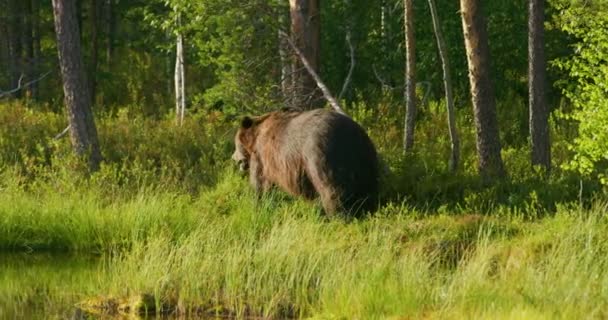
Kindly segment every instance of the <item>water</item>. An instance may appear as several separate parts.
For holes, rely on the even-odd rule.
[[[111,285],[112,269],[106,259],[91,255],[57,254],[49,253],[45,254],[5,253],[0,252],[0,320],[17,319],[68,319],[73,320],[96,319],[148,319],[179,320],[190,319],[220,319],[214,317],[190,315],[186,317],[173,315],[158,317],[151,315],[146,316],[128,315],[90,315],[76,307],[80,302],[106,296],[108,292],[112,291]],[[225,320],[229,317],[221,317]]]
[[[14,254],[0,253],[0,319],[72,319],[76,313],[75,305],[84,299],[101,294],[100,289],[104,287],[108,275],[99,257],[87,255],[45,254]]]

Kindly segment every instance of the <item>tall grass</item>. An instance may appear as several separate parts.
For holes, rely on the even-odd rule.
[[[79,182],[90,186],[58,191],[41,182],[35,187],[23,188],[6,170],[0,200],[0,244],[3,249],[52,250],[60,249],[81,252],[99,252],[107,259],[102,276],[93,279],[67,299],[63,298],[56,284],[41,285],[38,291],[24,290],[22,296],[15,293],[24,286],[13,285],[0,288],[0,295],[17,304],[36,300],[37,295],[45,296],[43,304],[64,303],[83,296],[107,296],[122,299],[141,294],[154,295],[158,303],[175,306],[179,312],[213,315],[284,317],[351,318],[423,317],[443,319],[458,318],[558,318],[605,317],[608,309],[608,234],[607,205],[600,202],[588,210],[575,206],[558,206],[557,212],[529,219],[534,215],[504,208],[493,215],[483,215],[472,209],[441,213],[420,210],[406,204],[386,204],[372,217],[356,221],[324,218],[317,204],[286,198],[280,193],[273,193],[258,203],[243,178],[231,170],[225,170],[215,186],[202,189],[197,195],[179,193],[161,188],[146,188],[109,200],[94,180]],[[4,273],[5,284],[15,276]]]
[[[476,178],[471,131],[463,133],[463,168],[456,174],[448,173],[439,154],[445,153],[448,143],[444,137],[404,158],[398,147],[401,128],[379,116],[393,111],[380,105],[375,112],[364,106],[354,106],[350,113],[368,127],[393,174],[383,177],[383,204],[377,213],[360,221],[323,217],[317,203],[291,199],[278,191],[257,202],[246,180],[227,165],[230,152],[230,121],[217,114],[199,115],[188,120],[184,127],[175,127],[170,119],[151,120],[123,113],[98,121],[106,161],[99,172],[82,176],[70,157],[69,142],[49,139],[63,127],[58,115],[36,112],[18,105],[0,105],[0,198],[0,251],[59,251],[101,255],[104,261],[98,277],[83,276],[84,286],[62,286],[54,276],[34,287],[36,268],[19,284],[14,266],[0,269],[0,306],[6,310],[41,300],[43,305],[72,303],[75,298],[97,295],[122,299],[144,294],[155,298],[158,305],[171,305],[178,312],[210,315],[255,316],[274,318],[295,317],[365,319],[398,317],[450,319],[463,318],[608,318],[608,228],[606,200],[591,201],[591,191],[599,191],[586,181],[582,202],[567,205],[578,198],[579,178],[556,169],[549,177],[529,171],[527,151],[516,144],[504,149],[505,162],[513,176],[507,180],[484,186]],[[421,138],[432,141],[441,117],[430,114],[421,127]],[[62,289],[71,291],[69,298],[62,297]]]
[[[245,205],[227,215],[210,215],[190,234],[176,241],[164,235],[147,242],[137,242],[130,251],[115,257],[112,272],[113,286],[110,291],[119,297],[135,292],[150,292],[163,301],[179,301],[183,311],[273,317],[364,318],[408,317],[453,318],[560,318],[603,317],[608,304],[607,275],[608,224],[605,218],[606,206],[584,212],[562,208],[557,214],[534,223],[525,223],[517,217],[498,219],[470,215],[422,217],[408,214],[408,208],[400,207],[398,213],[356,222],[322,221],[308,204],[296,202],[274,208]]]
[[[239,176],[228,171],[216,186],[195,197],[181,197],[161,190],[145,191],[138,197],[113,203],[97,200],[92,193],[55,199],[50,193],[39,198],[13,195],[12,210],[2,201],[2,243],[34,248],[57,247],[103,251],[106,261],[99,276],[87,276],[82,286],[64,287],[40,274],[39,289],[30,289],[28,284],[15,284],[16,273],[0,272],[0,295],[9,306],[34,301],[42,305],[72,303],[76,297],[101,296],[123,299],[140,294],[152,294],[159,303],[177,306],[179,312],[211,315],[256,316],[271,317],[356,318],[365,319],[400,317],[449,319],[470,318],[565,318],[603,318],[608,307],[608,236],[607,205],[600,202],[591,209],[560,206],[555,214],[531,221],[518,213],[487,216],[466,212],[455,214],[430,214],[402,205],[387,205],[374,217],[358,221],[324,218],[316,204],[285,199],[278,193],[256,203]],[[45,307],[51,312],[65,308]]]

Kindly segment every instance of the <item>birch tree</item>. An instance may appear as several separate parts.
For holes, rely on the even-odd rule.
[[[443,36],[436,7],[434,0],[428,0],[436,41],[442,64],[444,88],[446,97],[447,117],[448,126],[451,145],[451,153],[449,161],[449,168],[451,172],[456,171],[458,167],[460,154],[460,143],[455,121],[454,106],[453,92],[450,68],[450,64],[446,45]]]
[[[405,45],[406,49],[405,92],[406,109],[404,141],[404,151],[409,152],[413,148],[414,142],[414,134],[416,111],[416,99],[415,90],[416,86],[415,71],[415,46],[414,27],[413,16],[414,18],[412,0],[403,0],[404,10]]]
[[[183,38],[183,34],[180,29],[181,25],[181,18],[179,14],[177,16],[177,24],[178,30],[176,36],[176,52],[175,75],[174,77],[175,81],[175,90],[176,112],[176,119],[178,124],[181,125],[183,124],[185,112],[185,80],[184,61]]]

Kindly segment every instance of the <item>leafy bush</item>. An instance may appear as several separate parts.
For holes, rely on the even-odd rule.
[[[604,130],[608,125],[608,88],[607,84],[608,74],[608,5],[602,1],[573,2],[555,0],[554,5],[560,10],[560,14],[554,17],[554,25],[574,38],[573,52],[570,56],[553,61],[553,65],[569,74],[570,79],[558,82],[573,106],[572,112],[561,114],[567,119],[574,120],[578,126],[578,136],[571,145],[571,149],[575,152],[574,158],[565,165],[566,168],[575,170],[584,175],[596,178],[604,185],[608,185],[608,130]]]

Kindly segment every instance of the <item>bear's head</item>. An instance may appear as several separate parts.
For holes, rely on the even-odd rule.
[[[235,136],[235,150],[231,158],[236,162],[239,167],[240,171],[247,171],[249,168],[249,161],[255,144],[256,136],[255,128],[260,121],[247,116],[241,120],[240,126]]]

